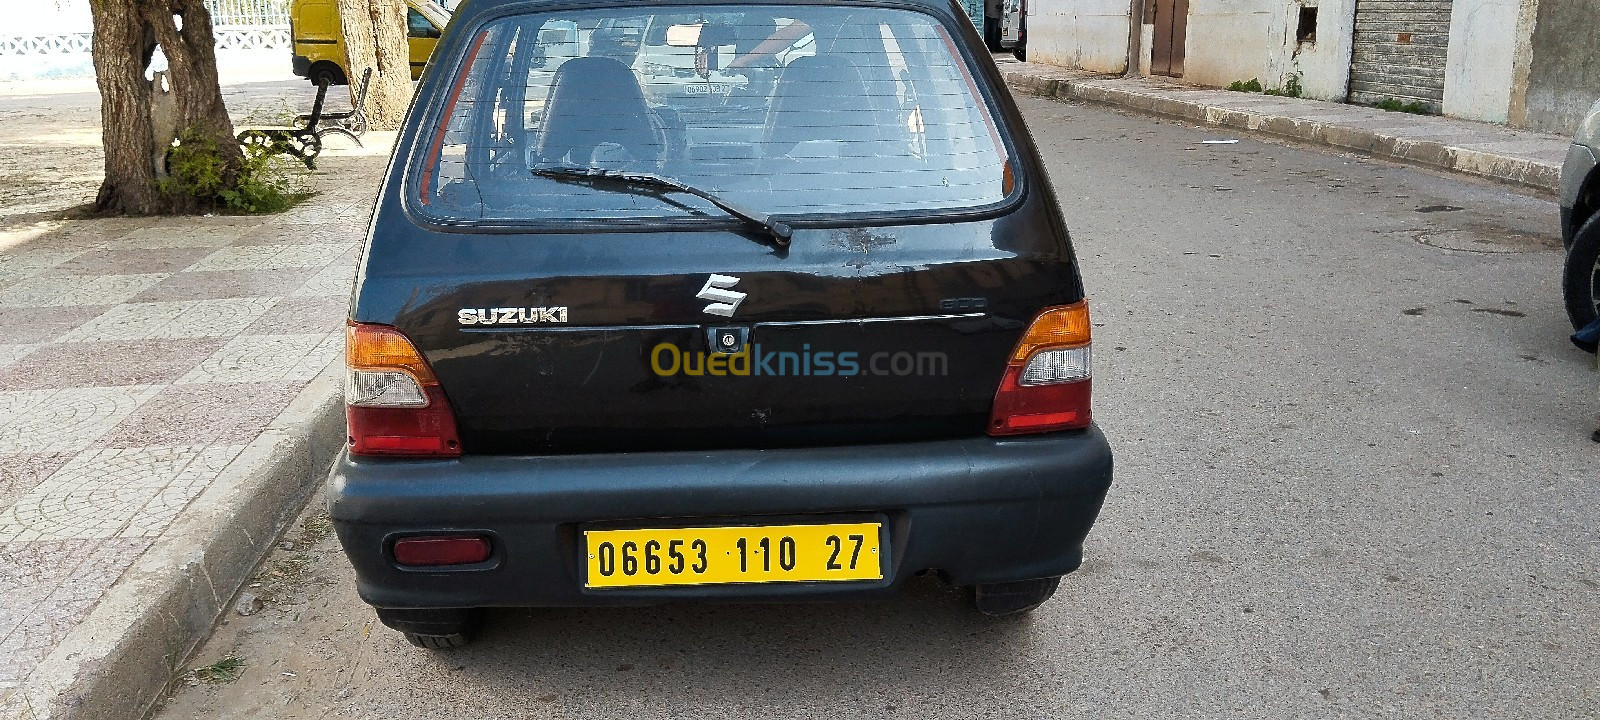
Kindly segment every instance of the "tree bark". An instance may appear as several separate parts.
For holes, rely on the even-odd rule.
[[[403,0],[338,0],[342,29],[348,60],[348,78],[353,90],[358,87],[365,70],[373,67],[374,74],[364,107],[370,128],[378,130],[398,130],[409,106],[412,94],[409,47],[407,37],[406,8]]]
[[[178,125],[180,129],[217,142],[224,158],[234,165],[243,155],[235,140],[234,129],[220,90],[211,17],[202,0],[147,0],[149,21],[168,62],[178,105]]]
[[[191,212],[203,209],[203,199],[179,193],[161,193],[152,159],[160,151],[153,136],[150,81],[145,77],[153,51],[159,45],[169,64],[168,80],[174,97],[177,129],[194,140],[213,143],[227,168],[223,187],[233,187],[242,158],[220,90],[210,15],[202,0],[91,0],[94,33],[92,53],[102,100],[102,131],[106,160],[106,175],[95,203],[99,211],[140,215]]]
[[[144,73],[155,44],[135,0],[94,0],[91,4],[93,26],[92,55],[102,106],[102,135],[105,157],[105,177],[95,202],[97,210],[140,215],[154,214],[162,208],[151,159],[154,152],[150,116],[150,85]]]

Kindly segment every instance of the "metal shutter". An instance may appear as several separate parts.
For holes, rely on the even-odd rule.
[[[1432,112],[1439,112],[1442,104],[1452,0],[1357,0],[1349,96],[1351,102],[1374,104],[1390,98],[1406,103],[1420,102],[1428,106]]]

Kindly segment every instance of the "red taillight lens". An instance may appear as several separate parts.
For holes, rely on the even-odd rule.
[[[409,566],[439,566],[479,564],[488,560],[493,549],[488,539],[480,536],[435,536],[406,538],[396,540],[393,547],[393,553],[397,563]]]
[[[354,455],[449,458],[460,456],[461,448],[453,412],[430,367],[408,338],[395,328],[378,325],[355,324],[347,330],[347,378],[345,390],[350,449]]]
[[[993,404],[989,435],[998,436],[1083,428],[1090,424],[1092,387],[1090,326],[1087,301],[1080,301],[1071,305],[1048,308],[1036,317],[1014,350]]]

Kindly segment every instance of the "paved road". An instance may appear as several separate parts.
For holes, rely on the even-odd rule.
[[[1556,206],[1489,186],[1245,139],[1233,145],[1201,145],[1216,132],[1046,100],[1022,99],[1072,224],[1097,323],[1097,416],[1118,452],[1118,477],[1081,569],[1048,605],[1024,622],[988,622],[966,613],[955,593],[928,582],[891,604],[828,606],[707,606],[496,613],[482,644],[448,655],[417,651],[377,624],[355,597],[347,568],[330,539],[308,536],[272,559],[262,581],[275,599],[259,615],[233,618],[201,653],[200,663],[234,652],[249,664],[238,683],[180,690],[160,718],[885,717],[1352,717],[1596,717],[1600,706],[1600,538],[1594,359],[1571,348],[1559,302]]]

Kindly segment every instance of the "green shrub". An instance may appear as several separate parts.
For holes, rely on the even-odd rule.
[[[1263,91],[1263,87],[1258,78],[1253,78],[1248,81],[1235,81],[1227,87],[1228,90],[1238,92],[1254,92],[1258,93]]]
[[[172,195],[188,195],[203,201],[216,197],[226,183],[227,165],[214,140],[200,136],[191,130],[185,130],[167,155],[167,167],[168,177],[160,182],[160,191]]]
[[[260,147],[245,147],[243,159],[229,185],[228,166],[215,140],[186,129],[167,155],[168,177],[160,182],[159,189],[166,194],[193,197],[202,208],[248,214],[264,214],[284,211],[310,196],[299,174],[285,157],[264,152]]]
[[[1301,97],[1303,93],[1303,88],[1301,84],[1301,73],[1295,73],[1286,80],[1282,89],[1269,89],[1264,91],[1264,94],[1272,96],[1279,96],[1295,98]]]
[[[1297,98],[1301,97],[1303,93],[1303,89],[1301,81],[1302,75],[1297,72],[1286,80],[1283,90],[1283,94],[1289,97]]]
[[[278,213],[288,209],[310,195],[304,185],[298,163],[287,156],[264,152],[260,147],[246,147],[239,181],[234,188],[220,192],[219,197],[230,210],[253,214]]]

